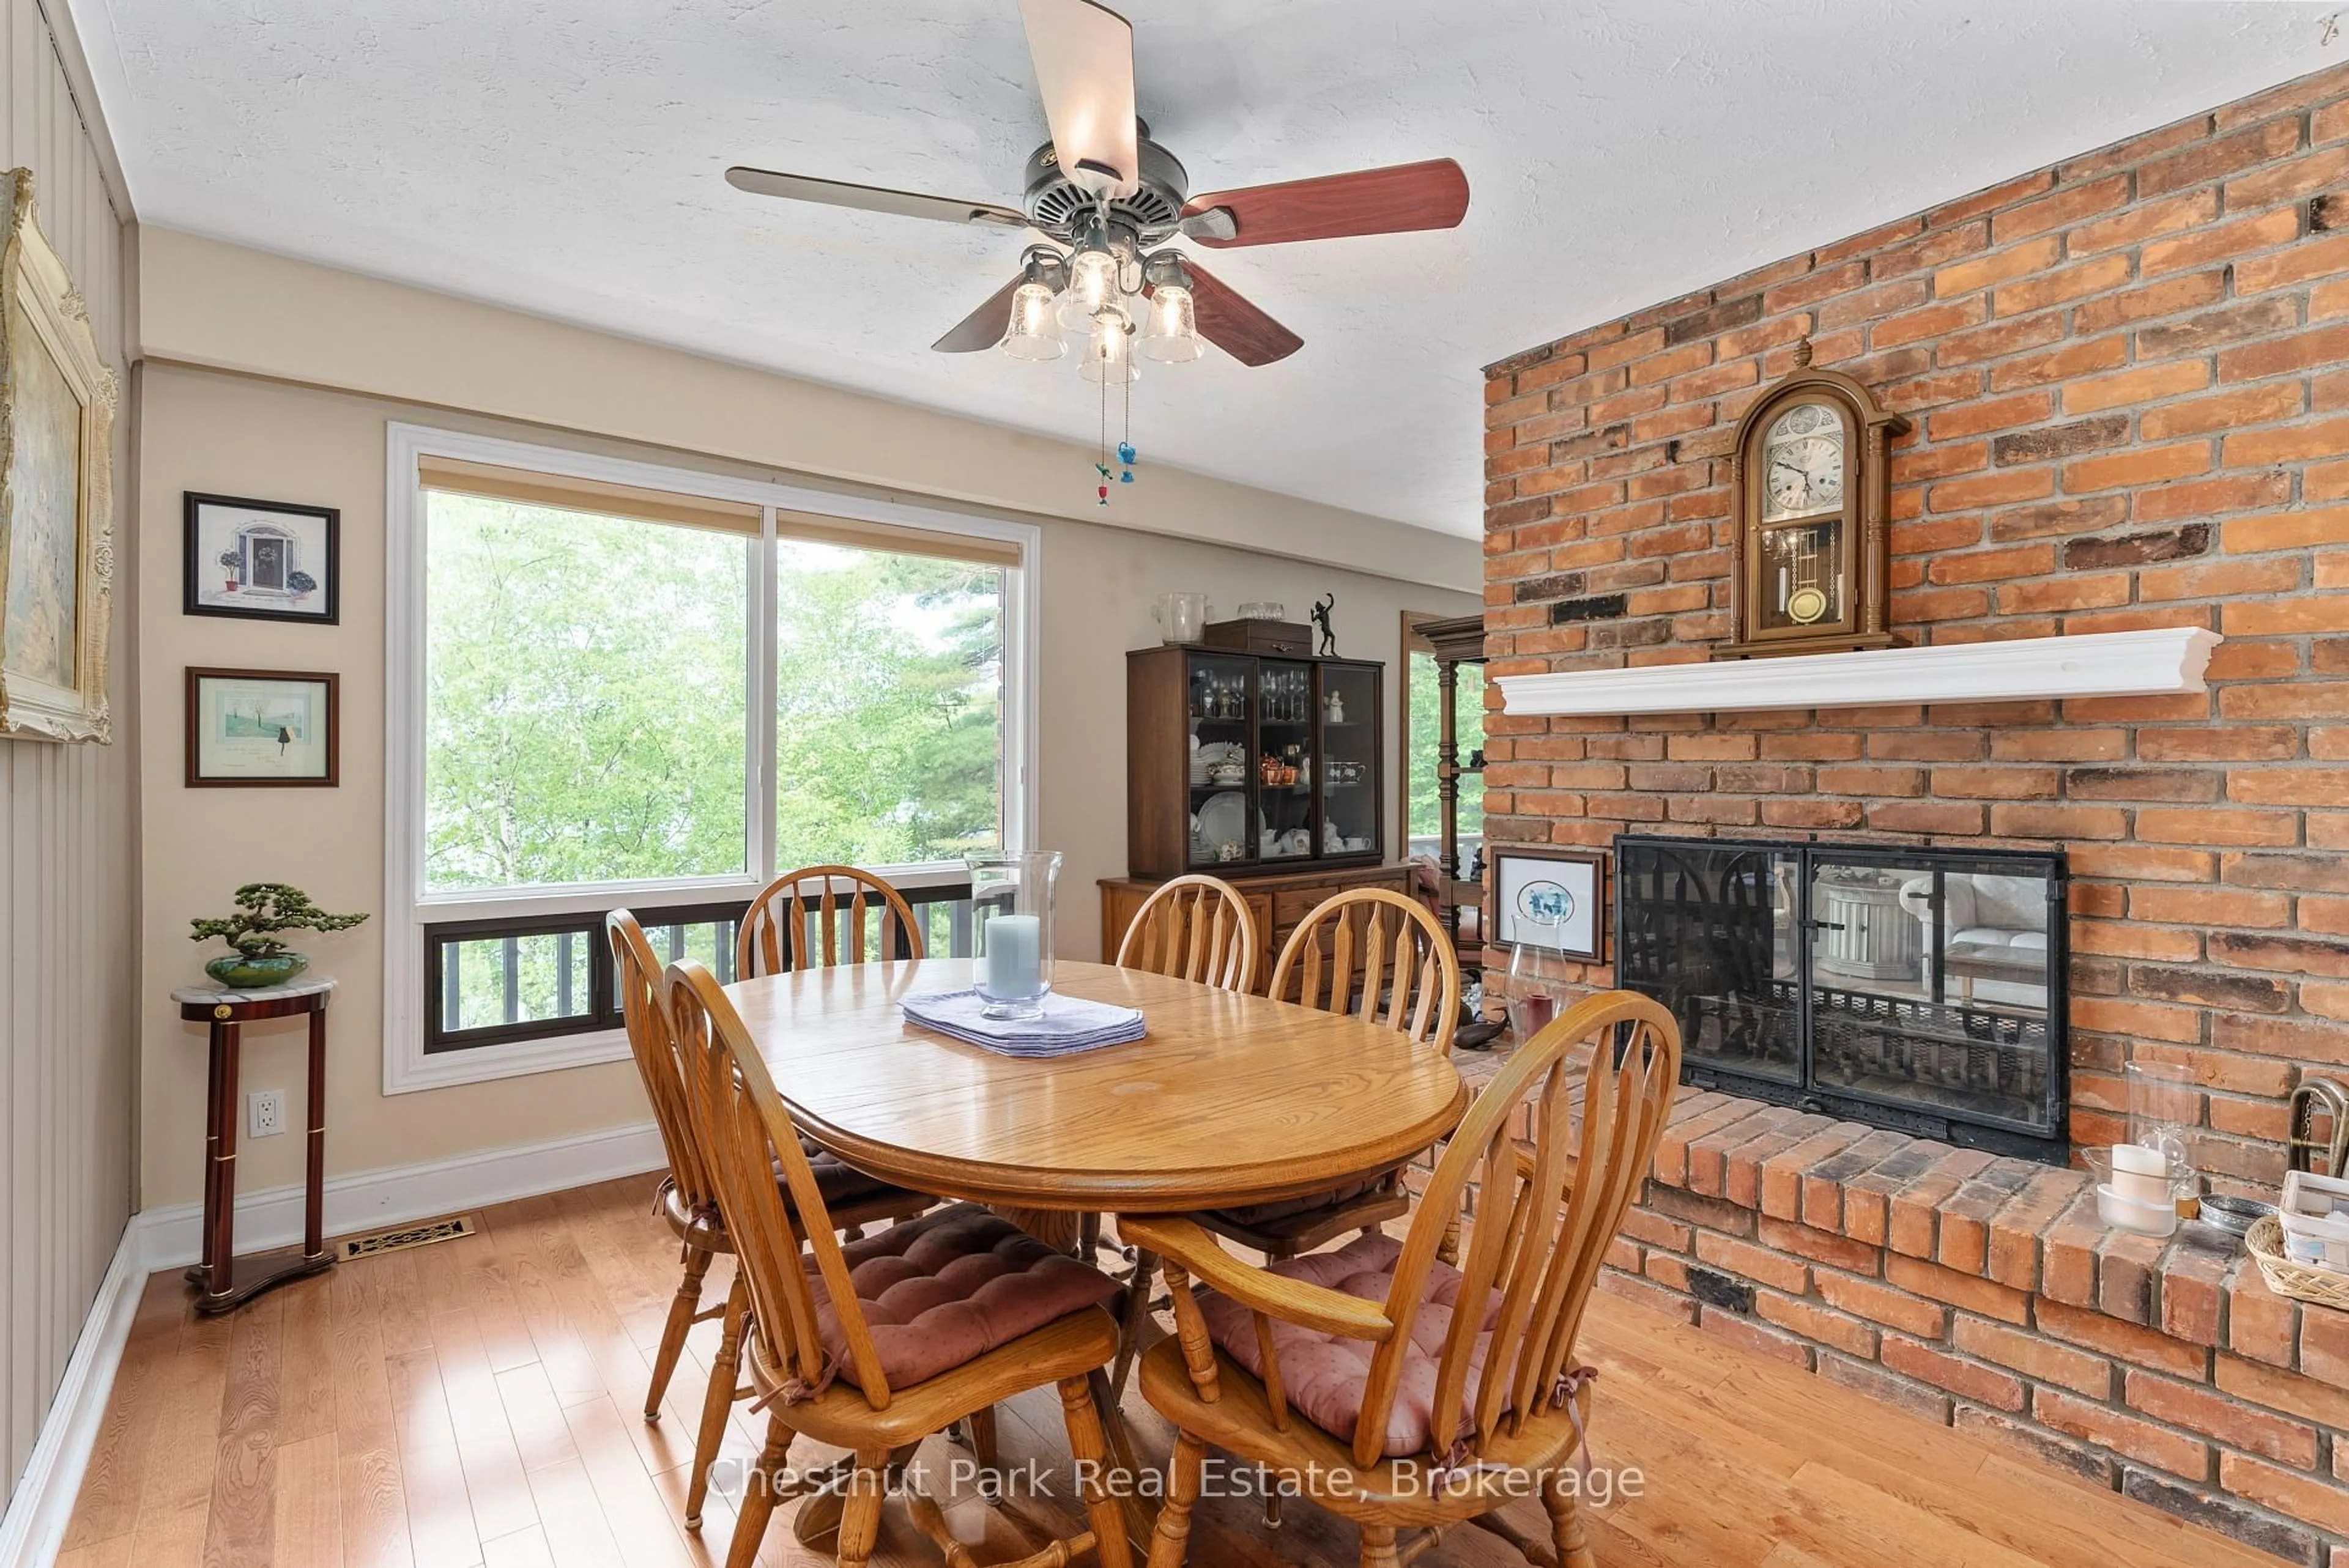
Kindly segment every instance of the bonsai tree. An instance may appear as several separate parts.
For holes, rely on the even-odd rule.
[[[302,890],[285,883],[258,882],[238,887],[233,899],[240,913],[225,918],[202,918],[191,920],[193,942],[218,937],[248,958],[274,957],[289,950],[276,934],[306,928],[324,933],[345,930],[365,922],[367,913],[334,914],[320,911]]]

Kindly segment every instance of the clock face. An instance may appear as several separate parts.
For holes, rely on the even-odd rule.
[[[1847,457],[1845,425],[1833,408],[1818,403],[1801,403],[1786,410],[1772,425],[1763,443],[1763,521],[1769,522],[1840,511],[1844,505]]]

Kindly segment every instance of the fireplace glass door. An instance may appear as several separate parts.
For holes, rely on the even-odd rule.
[[[1854,861],[1820,849],[1810,857],[1810,1000],[1815,1083],[1903,1106],[1928,1107],[2036,1129],[2048,1114],[2050,878],[1952,868],[1926,859]]]
[[[1804,1082],[1799,1002],[1797,921],[1799,860],[1796,853],[1765,847],[1677,841],[1632,848],[1619,847],[1617,870],[1619,917],[1618,966],[1622,985],[1653,996],[1673,1011],[1682,1025],[1685,1064],[1709,1063],[1794,1087]]]
[[[1624,836],[1616,842],[1618,983],[1663,1002],[1682,1027],[1684,1076],[1692,1082],[1944,1140],[2059,1161],[2067,1150],[2064,1023],[2064,869],[2059,854]]]

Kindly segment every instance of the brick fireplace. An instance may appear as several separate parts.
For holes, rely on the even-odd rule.
[[[2063,851],[2067,868],[2069,1133],[2081,1145],[2115,1140],[2127,1059],[2184,1063],[2204,1091],[2195,1158],[2220,1190],[2262,1191],[2281,1180],[2286,1097],[2304,1071],[2349,1072],[2349,67],[2295,82],[1532,349],[1490,367],[1486,386],[1487,645],[1492,676],[1701,660],[1731,637],[1728,455],[1737,418],[1798,356],[1857,377],[1910,424],[1890,449],[1890,623],[1912,646],[2183,625],[2221,633],[2202,694],[1599,718],[1487,716],[1486,840],[1608,847],[1620,833]],[[1693,1088],[1609,1282],[1768,1351],[2018,1446],[2301,1563],[2349,1568],[2349,1319],[2277,1299],[2225,1255],[2105,1233],[2077,1174]],[[1612,983],[1601,964],[1560,970],[1576,985]]]

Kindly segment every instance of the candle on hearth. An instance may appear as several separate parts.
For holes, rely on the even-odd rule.
[[[1036,996],[1041,993],[1040,922],[1036,915],[997,914],[985,923],[987,994],[993,998],[1019,1000]]]
[[[2115,1195],[2131,1202],[2153,1207],[2168,1206],[2174,1202],[2168,1157],[2163,1150],[2132,1143],[2116,1144],[2112,1150],[2113,1176],[2112,1185]]]

